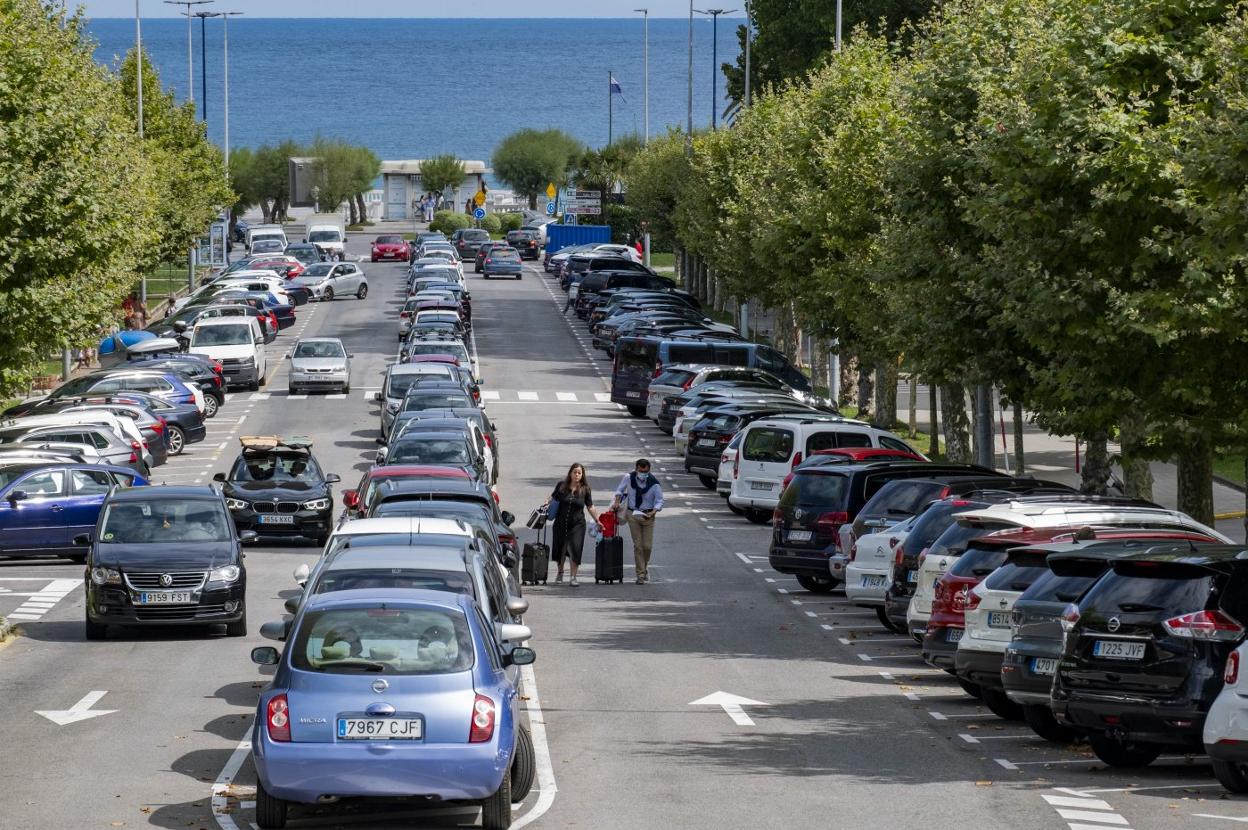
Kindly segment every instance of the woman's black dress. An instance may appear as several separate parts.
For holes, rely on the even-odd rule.
[[[586,528],[585,509],[593,506],[591,493],[587,490],[579,492],[569,492],[564,489],[564,484],[560,481],[551,496],[551,500],[558,503],[559,507],[553,525],[552,556],[561,565],[564,557],[568,557],[579,566],[581,562]]]

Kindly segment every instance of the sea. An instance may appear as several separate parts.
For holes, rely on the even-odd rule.
[[[263,19],[235,17],[229,21],[229,127],[231,148],[292,140],[309,143],[318,135],[368,146],[383,160],[421,159],[445,152],[489,163],[493,150],[505,136],[521,128],[559,128],[595,148],[608,143],[610,75],[622,90],[611,99],[613,137],[644,132],[643,23],[640,15],[627,19]],[[688,20],[651,18],[649,25],[649,132],[655,136],[686,122],[688,79]],[[194,96],[201,109],[205,101],[209,137],[219,144],[224,140],[223,26],[220,19],[207,19],[202,50],[200,20],[191,29]],[[183,19],[143,19],[142,44],[166,85],[182,100],[187,94],[187,25]],[[693,119],[695,130],[709,126],[712,116],[712,76],[718,114],[727,106],[722,73],[713,63],[712,23],[701,16],[694,22]],[[88,26],[99,62],[114,66],[135,42],[134,19],[92,19]],[[736,61],[740,19],[721,18],[718,27],[718,63]]]

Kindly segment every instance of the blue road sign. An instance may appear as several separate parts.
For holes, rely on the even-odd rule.
[[[486,211],[483,207],[479,207],[474,210],[473,215],[475,219],[480,220],[486,217]]]
[[[551,216],[555,215],[556,211],[556,206],[554,201],[547,201],[546,210],[546,214]]]

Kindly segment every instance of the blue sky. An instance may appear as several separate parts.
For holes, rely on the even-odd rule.
[[[526,0],[522,4],[512,0],[476,0],[468,6],[420,0],[368,0],[346,5],[340,0],[219,0],[213,5],[246,12],[250,17],[383,17],[495,18],[600,17],[634,17],[633,8],[648,7],[653,17],[686,17],[689,9],[687,0]],[[91,17],[133,17],[134,0],[86,0],[83,4]],[[178,8],[156,0],[140,0],[142,16],[147,17],[173,17],[178,15]],[[730,17],[741,17],[742,2],[718,4],[722,8],[739,10]],[[696,5],[704,7],[705,0]]]

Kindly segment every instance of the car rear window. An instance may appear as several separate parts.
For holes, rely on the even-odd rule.
[[[466,594],[472,594],[472,589],[467,572],[435,571],[401,568],[359,568],[355,569],[332,569],[323,573],[316,583],[313,593],[320,594],[344,590],[369,589],[424,589]]]
[[[409,436],[405,436],[392,447],[387,459],[390,463],[465,466],[472,462],[466,440],[431,438],[417,434]]]
[[[489,241],[489,233],[484,230],[474,230],[471,229],[463,231],[461,238],[466,240],[475,241]]]
[[[1156,613],[1159,618],[1206,609],[1214,583],[1213,575],[1206,570],[1188,567],[1153,563],[1117,563],[1080,603],[1081,614],[1089,613],[1107,617],[1122,613]]]
[[[735,428],[741,419],[739,416],[728,414],[720,414],[705,419],[698,427],[704,430],[727,431]]]
[[[1003,547],[982,547],[970,546],[947,571],[954,576],[984,578],[1000,567],[1006,562],[1008,551]]]
[[[985,581],[985,587],[994,590],[1021,592],[1025,591],[1043,574],[1050,573],[1046,567],[1035,565],[1023,565],[1010,562],[998,568]]]
[[[941,556],[948,555],[959,555],[970,540],[986,535],[996,530],[1006,529],[1008,525],[997,523],[982,523],[972,526],[955,523],[951,525],[930,545],[929,555]]]
[[[947,486],[938,482],[894,480],[884,485],[859,512],[863,516],[906,516],[913,515],[940,493]]]
[[[794,437],[792,431],[786,429],[766,427],[749,431],[744,440],[742,454],[743,460],[769,463],[787,463],[792,453]]]
[[[402,409],[406,412],[417,411],[428,409],[448,409],[465,408],[474,406],[467,395],[462,394],[435,392],[408,394],[404,400]]]
[[[292,647],[292,666],[298,670],[333,674],[366,673],[409,675],[445,674],[465,671],[472,667],[474,660],[473,641],[463,614],[447,610],[415,608],[344,608],[309,613],[304,616]]]
[[[650,382],[654,385],[683,387],[685,383],[692,379],[696,374],[695,372],[683,369],[670,369],[663,372]]]
[[[953,524],[956,513],[972,509],[975,505],[969,506],[965,503],[957,504],[946,503],[931,506],[919,518],[902,544],[903,553],[907,556],[916,556],[924,549],[929,547]]]
[[[1074,603],[1099,578],[1099,574],[1094,576],[1060,576],[1046,569],[1024,593],[1020,600]]]
[[[780,498],[780,507],[784,507],[799,504],[818,504],[838,508],[844,504],[848,490],[848,477],[838,474],[811,473],[797,473]]]
[[[382,236],[377,239],[378,244],[398,244],[402,241],[400,237],[396,236]]]
[[[709,344],[689,343],[672,343],[668,348],[668,362],[675,363],[685,363],[712,362],[714,355],[713,347]]]

